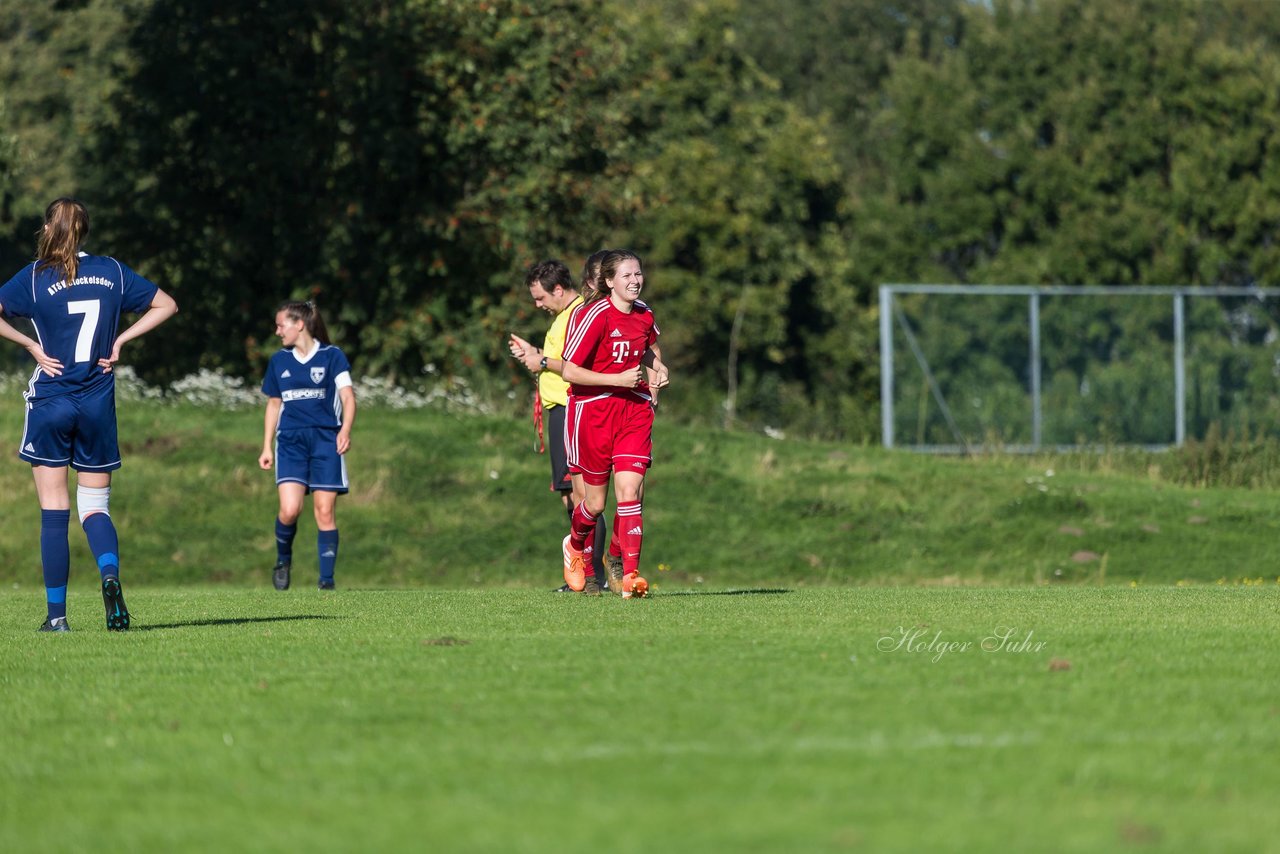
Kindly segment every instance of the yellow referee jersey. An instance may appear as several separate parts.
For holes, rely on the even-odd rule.
[[[544,356],[549,359],[562,359],[568,323],[573,310],[583,303],[583,296],[578,296],[564,309],[556,315],[545,337],[543,349]],[[559,374],[549,370],[543,370],[539,375],[539,392],[544,408],[567,405],[568,385]]]

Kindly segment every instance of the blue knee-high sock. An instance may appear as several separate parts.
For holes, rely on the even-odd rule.
[[[287,525],[280,521],[277,516],[275,523],[275,532],[277,547],[278,563],[291,564],[292,560],[292,546],[297,529],[297,524]]]
[[[318,531],[317,539],[319,559],[319,573],[321,581],[333,581],[334,573],[337,558],[339,542],[339,534],[338,529]]]
[[[64,618],[66,614],[66,595],[70,562],[68,537],[70,510],[42,510],[40,539],[42,563],[49,619]]]
[[[112,575],[119,576],[119,551],[117,531],[108,513],[91,513],[82,522],[90,550],[94,556],[102,578]]]

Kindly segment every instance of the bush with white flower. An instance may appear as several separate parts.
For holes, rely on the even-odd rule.
[[[151,401],[163,404],[181,404],[232,410],[261,407],[265,401],[257,385],[219,371],[203,369],[174,382],[167,389],[147,384],[129,366],[118,366],[115,371],[117,396],[123,401]],[[437,409],[452,413],[493,414],[496,407],[476,394],[464,378],[432,378],[431,383],[418,389],[406,389],[378,376],[359,379],[354,385],[359,405],[402,410]],[[0,373],[0,388],[7,394],[19,394],[28,386],[30,374]]]

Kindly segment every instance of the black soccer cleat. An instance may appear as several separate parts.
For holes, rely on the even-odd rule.
[[[290,580],[291,564],[286,562],[278,562],[273,569],[272,574],[273,587],[277,590],[287,590],[290,585]]]
[[[558,593],[576,592],[567,584],[564,584],[554,590],[551,592]]]
[[[71,630],[65,616],[58,618],[47,618],[39,629],[38,632],[70,632]]]
[[[318,583],[318,590],[336,590],[334,579],[320,579]]]
[[[125,603],[119,578],[113,575],[107,575],[102,582],[102,592],[105,609],[107,629],[111,631],[127,631],[130,626],[130,616]]]

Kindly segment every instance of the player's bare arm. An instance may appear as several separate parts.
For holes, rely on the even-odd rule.
[[[18,330],[0,316],[0,337],[18,344],[28,351],[42,371],[48,375],[55,377],[61,375],[63,366],[60,361],[49,356],[36,341]],[[4,308],[0,306],[0,313]]]
[[[103,369],[104,373],[111,372],[115,363],[119,361],[122,346],[159,326],[178,312],[178,307],[175,300],[162,290],[157,290],[148,309],[138,320],[116,338],[110,357],[99,359],[98,363]]]
[[[356,400],[353,386],[346,386],[338,390],[338,394],[342,404],[343,412],[343,423],[339,430],[337,438],[337,450],[339,454],[345,454],[350,447],[351,430],[354,423],[356,410]]]
[[[641,363],[648,371],[648,385],[654,390],[666,387],[669,383],[669,371],[661,359],[660,350],[656,344],[649,347],[642,358]]]
[[[268,398],[264,422],[264,440],[262,450],[258,460],[261,469],[270,470],[274,463],[273,441],[277,428],[283,399],[276,397]]]
[[[606,386],[630,388],[636,388],[644,379],[644,369],[642,365],[638,364],[633,368],[617,373],[604,373],[590,370],[577,365],[570,361],[564,361],[561,375],[568,382],[576,386]]]

